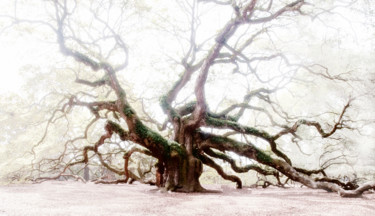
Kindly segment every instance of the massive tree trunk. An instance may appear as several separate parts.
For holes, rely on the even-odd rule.
[[[156,180],[157,178],[157,185],[163,187],[167,190],[177,191],[184,192],[195,192],[204,190],[199,182],[199,178],[202,174],[203,168],[202,162],[194,156],[197,152],[196,143],[194,143],[193,134],[185,131],[183,128],[178,131],[180,132],[175,134],[175,142],[183,143],[172,150],[168,156],[163,158],[159,160],[157,167]]]
[[[191,155],[177,155],[172,153],[171,157],[164,162],[165,166],[164,175],[164,181],[162,186],[167,190],[177,191],[184,192],[191,192],[204,191],[199,181],[199,178],[202,172],[202,163],[198,159]]]

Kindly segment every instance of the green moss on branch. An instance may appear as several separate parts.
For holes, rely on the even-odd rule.
[[[237,150],[238,151],[242,151],[245,146],[243,143],[239,142],[236,141],[225,137],[217,136],[212,136],[211,138],[210,136],[210,141],[217,144],[222,145],[224,145],[229,144],[231,148],[233,148]]]
[[[129,134],[125,130],[124,131],[120,125],[112,121],[108,121],[107,124],[113,132],[117,133],[120,136],[121,140],[125,140],[128,139]]]
[[[125,105],[123,109],[124,114],[128,117],[130,118],[131,117],[135,114],[135,112],[130,106],[126,105]]]
[[[197,101],[196,103],[196,101],[191,101],[193,102],[190,102],[186,104],[182,107],[179,108],[178,111],[177,111],[180,116],[184,116],[189,114],[193,112],[196,106]]]
[[[259,149],[256,149],[256,157],[258,161],[264,164],[271,164],[273,161],[272,157],[266,153]]]
[[[153,131],[142,123],[141,121],[137,120],[136,119],[135,130],[136,134],[142,139],[147,139],[149,143],[153,144],[154,145],[161,145],[157,147],[162,147],[163,149],[163,155],[169,157],[171,152],[172,151],[176,151],[179,155],[184,156],[186,153],[184,149],[177,143],[175,142],[169,141],[163,137],[158,133]]]
[[[272,136],[266,132],[252,127],[243,126],[239,124],[236,122],[228,120],[224,120],[212,117],[207,115],[206,118],[206,123],[209,127],[210,126],[218,128],[229,128],[241,133],[245,133],[247,134],[256,136],[262,138],[266,140],[271,140],[272,138]]]
[[[254,145],[242,143],[229,138],[217,136],[212,136],[208,139],[215,145],[221,145],[221,147],[219,146],[215,146],[219,149],[223,149],[236,152],[242,154],[246,152],[252,152],[256,158],[253,159],[255,159],[261,163],[265,164],[269,164],[273,163],[273,161],[272,157],[263,151],[254,146]],[[214,152],[218,155],[216,156],[223,159],[227,159],[227,156],[223,155],[218,154],[220,153]]]
[[[166,97],[165,95],[161,97],[159,101],[160,103],[160,105],[165,113],[171,117],[172,117],[172,119],[176,118],[180,118],[180,117],[176,111],[176,110],[172,108],[170,104],[169,105],[168,100],[167,95]]]

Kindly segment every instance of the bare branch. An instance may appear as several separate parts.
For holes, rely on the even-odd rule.
[[[346,111],[349,108],[351,101],[350,99],[347,104],[344,107],[340,115],[338,120],[334,125],[331,131],[327,132],[324,131],[320,123],[313,121],[304,120],[304,119],[298,121],[290,128],[288,128],[284,130],[273,136],[274,141],[275,140],[286,134],[293,133],[295,133],[301,125],[305,125],[315,127],[319,134],[324,138],[330,137],[332,135],[339,129],[348,128],[348,127],[344,125],[342,120],[344,115]]]

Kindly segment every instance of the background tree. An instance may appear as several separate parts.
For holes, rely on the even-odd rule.
[[[353,49],[345,46],[352,37],[342,37],[349,32],[344,27],[351,24],[354,32],[362,26],[348,21],[337,24],[337,16],[347,13],[354,19],[362,19],[364,14],[355,12],[361,4],[356,1],[327,1],[316,3],[302,0],[292,1],[177,1],[165,5],[160,2],[150,3],[139,1],[86,1],[60,0],[21,5],[15,4],[15,14],[2,16],[6,20],[3,30],[13,26],[24,30],[34,26],[30,31],[47,41],[56,41],[61,55],[53,55],[53,64],[49,70],[30,85],[49,85],[55,89],[49,94],[32,92],[48,110],[53,104],[56,109],[49,113],[41,139],[33,145],[27,159],[31,159],[33,170],[28,178],[35,181],[59,178],[66,175],[81,179],[80,175],[87,164],[99,165],[124,178],[114,182],[127,182],[129,178],[154,184],[167,190],[192,192],[204,190],[199,181],[204,165],[214,168],[222,178],[235,182],[238,188],[242,187],[242,179],[224,171],[219,161],[227,162],[235,172],[241,173],[253,170],[265,176],[273,176],[277,184],[282,186],[286,180],[292,180],[309,187],[339,192],[343,196],[357,196],[374,187],[375,183],[366,183],[360,187],[340,181],[327,174],[327,169],[336,164],[351,163],[348,157],[356,147],[350,138],[359,131],[357,101],[363,93],[357,87],[363,85],[368,72],[355,69],[362,63],[336,64],[328,69],[329,62],[355,56]],[[155,159],[156,164],[139,171],[137,176],[129,167],[136,153]],[[313,165],[294,162],[308,151],[323,149],[312,157]],[[253,162],[240,167],[236,162],[239,156],[249,159]],[[143,177],[152,170],[155,165],[155,181],[146,181]],[[32,5],[36,8],[45,7],[46,13],[27,11]],[[330,53],[339,47],[340,53]],[[35,67],[36,72],[47,69]],[[161,109],[156,108],[157,100]]]

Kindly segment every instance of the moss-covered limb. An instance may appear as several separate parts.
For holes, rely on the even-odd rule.
[[[229,163],[230,163],[231,167],[235,172],[240,173],[249,172],[247,171],[253,170],[265,176],[270,175],[277,177],[279,176],[279,173],[276,171],[271,171],[262,169],[260,166],[256,165],[253,164],[242,167],[238,167],[236,164],[234,159],[227,155],[223,153],[214,151],[211,149],[205,149],[204,152],[208,155],[212,157],[221,159]]]
[[[217,119],[227,121],[225,120],[229,121],[236,122],[238,121],[238,118],[225,114],[220,114],[222,113],[217,114],[212,112],[207,112],[207,116],[208,116],[214,119]]]
[[[124,104],[123,108],[122,110],[126,117],[130,118],[134,116],[135,114],[136,116],[136,113],[134,109],[128,104]]]
[[[202,133],[201,136],[203,139],[200,148],[203,149],[211,148],[219,150],[223,152],[224,151],[231,151],[243,156],[244,156],[257,161],[262,164],[267,165],[271,165],[274,163],[274,159],[272,157],[249,142],[247,143],[240,142],[227,137],[225,137],[209,134]]]
[[[270,145],[272,152],[273,152],[278,156],[282,158],[290,164],[291,164],[291,161],[289,157],[278,149],[276,143],[271,135],[265,131],[257,129],[253,127],[251,127],[245,126],[233,121],[228,120],[224,120],[212,117],[207,115],[206,118],[206,125],[217,128],[227,128],[231,129],[240,133],[251,135],[261,138],[267,141]],[[259,156],[262,157],[262,154]]]
[[[109,133],[116,133],[120,136],[121,140],[130,140],[143,146],[152,152],[154,157],[158,155],[158,154],[162,154],[163,156],[167,156],[170,154],[172,143],[168,141],[168,140],[164,138],[158,133],[150,129],[150,128],[143,124],[136,114],[133,108],[127,103],[124,103],[122,111],[126,117],[126,121],[129,128],[129,132],[125,131],[120,125],[112,121],[108,121],[106,127],[106,131]],[[133,133],[137,136],[131,136],[132,133]],[[178,149],[177,147],[173,147],[174,149]]]
[[[180,116],[176,110],[171,106],[171,104],[168,99],[168,96],[162,96],[159,101],[160,101],[160,105],[164,112],[165,113],[166,113],[171,121],[174,121],[175,118],[179,119],[180,117]]]
[[[250,146],[246,144],[229,138],[210,134],[204,134],[205,138],[204,142],[200,145],[202,145],[201,148],[203,149],[207,147],[211,147],[217,149],[221,151],[225,151],[227,150],[237,152],[246,151],[249,147]]]
[[[180,116],[184,116],[192,113],[194,110],[196,106],[196,101],[191,101],[193,102],[190,102],[181,107],[180,106],[177,110],[177,112]]]
[[[282,160],[276,159],[278,158],[273,158],[269,155],[252,144],[250,143],[244,143],[228,138],[214,135],[210,134],[200,134],[203,139],[200,148],[203,149],[211,148],[216,149],[223,152],[226,151],[231,151],[241,156],[248,157],[246,158],[252,159],[260,163],[268,166],[273,168],[278,171],[284,174],[288,173],[279,167],[278,163],[284,163],[288,164],[289,169],[294,169],[289,163]],[[295,171],[299,176],[299,172]],[[279,179],[278,180],[280,183]]]
[[[206,115],[206,125],[211,127],[218,128],[232,129],[233,130],[242,133],[255,136],[263,139],[268,141],[272,140],[272,136],[268,133],[265,131],[257,129],[253,127],[251,127],[245,126],[233,121],[229,120],[224,120],[217,118],[212,117],[208,115]]]
[[[145,147],[155,154],[156,153],[160,154],[160,156],[165,157],[170,157],[171,153],[175,152],[176,153],[182,156],[185,156],[186,152],[187,151],[183,148],[177,143],[176,142],[167,140],[158,133],[149,128],[145,125],[139,120],[135,120],[135,130],[134,132],[138,135],[141,140],[141,141]],[[147,143],[144,143],[146,139]]]
[[[200,155],[199,158],[202,162],[204,164],[210,167],[211,167],[216,170],[219,175],[223,178],[227,180],[229,180],[233,182],[236,182],[237,186],[238,189],[242,188],[242,182],[240,178],[234,175],[229,175],[224,172],[221,166],[217,164],[210,158],[204,155]]]
[[[112,131],[113,132],[119,135],[119,136],[122,141],[129,140],[129,133],[123,129],[120,125],[112,121],[108,121],[106,126],[106,130]]]

